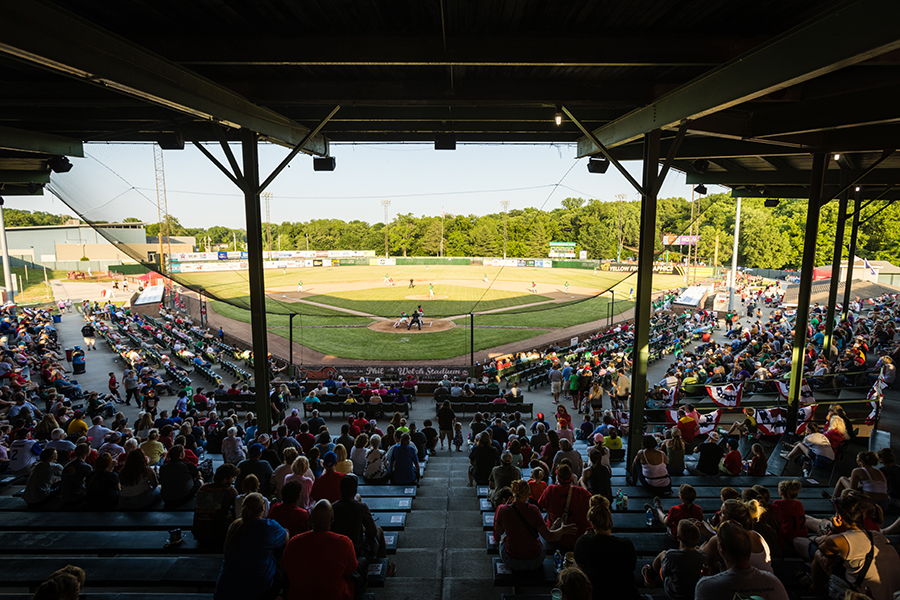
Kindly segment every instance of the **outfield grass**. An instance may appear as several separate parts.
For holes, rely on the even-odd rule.
[[[420,303],[427,317],[446,317],[455,315],[466,314],[473,310],[480,311],[519,306],[550,300],[550,298],[540,295],[482,288],[437,284],[434,289],[436,296],[445,295],[448,299],[420,300],[410,300],[405,297],[411,295],[428,295],[427,285],[417,285],[413,290],[406,286],[382,287],[312,296],[305,299],[310,301],[369,313],[379,316],[391,318],[398,316],[403,312],[412,313]]]
[[[296,316],[294,320],[294,326],[324,326],[349,325],[366,326],[372,322],[372,318],[348,315],[344,312],[308,305],[292,303],[298,310],[302,310],[304,314]],[[249,307],[236,306],[226,302],[211,300],[210,304],[213,310],[220,315],[243,322],[251,323]],[[267,324],[271,327],[287,327],[289,323],[289,315],[277,313],[281,306],[267,298],[267,309],[275,306],[277,310],[267,310]],[[306,309],[312,309],[309,313]],[[316,313],[311,315],[310,312]]]
[[[417,290],[424,282],[426,290],[428,281],[451,280],[472,280],[481,286],[485,274],[489,280],[522,282],[524,292],[532,281],[560,285],[568,284],[602,290],[618,285],[627,292],[630,286],[636,286],[636,276],[632,274],[599,271],[595,274],[592,270],[515,267],[508,268],[452,265],[427,267],[418,265],[385,267],[371,266],[346,266],[323,268],[306,268],[290,269],[284,274],[282,270],[272,269],[265,271],[265,288],[296,286],[300,280],[309,286],[318,283],[339,281],[346,282],[370,281],[380,286],[385,275],[392,277],[398,287],[406,287],[410,278],[416,280]],[[174,274],[175,280],[193,288],[202,287],[215,296],[227,298],[245,296],[250,285],[247,272],[215,272]],[[656,287],[673,287],[683,283],[683,278],[670,276],[654,276]]]
[[[515,308],[503,312],[475,316],[476,329],[479,325],[563,328],[598,320],[605,320],[609,315],[609,297],[593,297],[583,301],[554,305],[544,305],[528,307]],[[626,300],[616,300],[612,314],[614,316],[626,311],[634,306],[633,302]]]
[[[422,334],[409,334],[379,333],[366,328],[328,329],[305,329],[301,332],[295,328],[294,341],[304,346],[323,353],[349,359],[400,361],[408,361],[445,359],[467,355],[470,350],[470,329],[458,328],[441,332]],[[548,330],[496,329],[475,329],[474,350],[479,351],[541,335]],[[285,338],[290,337],[287,329],[275,329],[270,332]]]

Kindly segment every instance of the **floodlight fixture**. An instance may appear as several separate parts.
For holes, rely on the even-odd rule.
[[[185,141],[183,135],[179,132],[172,133],[160,133],[157,142],[162,150],[183,150],[185,146]]]
[[[707,193],[707,189],[705,185],[701,183],[694,188],[695,192],[700,195],[706,195]]]
[[[556,126],[560,126],[562,122],[563,114],[560,105],[556,105],[555,122]]]
[[[435,135],[435,139],[434,146],[435,150],[456,150],[456,136],[452,133],[439,133]]]
[[[861,190],[860,186],[856,186],[855,189],[856,192],[859,192]]]
[[[54,156],[48,160],[48,165],[53,172],[58,173],[64,173],[68,172],[72,169],[72,165],[69,161],[66,156]]]
[[[602,174],[606,173],[609,167],[610,163],[609,159],[601,158],[591,158],[588,163],[587,167],[589,172],[595,174]]]
[[[835,153],[833,157],[835,161],[839,161],[841,157],[842,156],[838,153]]]
[[[774,208],[778,206],[780,201],[780,199],[776,198],[769,198],[764,201],[764,206],[768,208]]]
[[[704,159],[698,159],[693,162],[691,166],[697,173],[702,174],[706,173],[710,164],[708,160]]]
[[[334,171],[336,166],[336,161],[335,157],[315,157],[313,160],[314,171]]]

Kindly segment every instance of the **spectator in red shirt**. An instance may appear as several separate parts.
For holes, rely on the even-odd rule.
[[[309,432],[309,427],[307,423],[302,423],[300,426],[300,433],[295,437],[300,444],[304,454],[308,454],[310,449],[315,445],[315,436]]]
[[[799,480],[785,481],[779,482],[778,489],[781,500],[777,500],[772,503],[776,509],[775,513],[780,518],[782,535],[785,544],[793,543],[795,538],[801,538],[806,539],[808,534],[806,523],[805,509],[803,505],[797,498],[802,488],[802,484]]]
[[[740,475],[743,465],[742,456],[738,450],[738,441],[732,438],[727,441],[729,452],[726,454],[720,467],[720,472],[727,475]]]
[[[290,537],[309,531],[309,513],[297,505],[304,487],[297,481],[290,481],[283,486],[281,494],[283,501],[273,505],[269,511],[268,518],[278,522],[283,528],[287,530]]]
[[[546,522],[549,528],[563,513],[567,513],[568,522],[577,525],[577,533],[563,535],[556,544],[559,548],[569,550],[573,549],[577,540],[590,526],[587,517],[587,509],[592,495],[584,488],[575,485],[572,468],[568,463],[564,461],[557,470],[557,478],[558,484],[550,485],[543,492],[538,502],[539,507],[547,511]],[[569,500],[569,491],[571,491],[571,499]]]
[[[747,465],[747,474],[751,476],[765,476],[767,468],[767,458],[764,450],[761,444],[755,443],[752,447],[752,458]]]
[[[288,590],[284,596],[285,600],[305,600],[309,598],[326,598],[330,600],[354,600],[358,582],[361,592],[364,588],[364,580],[360,574],[364,575],[367,568],[366,561],[358,561],[353,544],[349,538],[329,531],[333,520],[333,510],[328,500],[321,500],[313,507],[310,517],[312,531],[295,536],[287,543],[282,560],[282,566],[289,580]]]
[[[358,432],[363,432],[365,430],[365,426],[368,424],[368,420],[365,417],[365,412],[360,412],[355,420],[353,420],[352,425],[356,427],[360,431]]]
[[[691,417],[687,416],[684,409],[678,409],[678,415],[679,419],[675,426],[681,431],[682,437],[686,445],[691,446],[694,442],[695,436],[699,431],[699,423]]]
[[[317,501],[324,499],[330,502],[334,502],[340,499],[340,481],[344,474],[336,472],[334,468],[337,462],[337,455],[333,452],[326,452],[322,460],[324,471],[316,480],[313,485],[311,492],[312,498]]]
[[[647,504],[643,505],[645,510],[650,509],[653,511],[655,519],[668,528],[668,533],[673,539],[678,540],[677,530],[678,524],[681,520],[688,519],[692,519],[702,521],[703,515],[701,507],[692,503],[696,500],[697,494],[695,488],[688,484],[682,484],[679,489],[679,498],[682,503],[674,506],[670,509],[667,515],[662,511],[662,504],[659,497],[654,498],[654,506]]]
[[[285,419],[284,423],[292,435],[296,435],[299,431],[302,423],[302,419],[299,415],[299,410],[295,408],[291,410],[291,414]]]
[[[348,433],[351,437],[356,438],[362,431],[361,427],[356,424],[356,419],[355,421],[351,415],[348,419],[348,424],[349,428]]]

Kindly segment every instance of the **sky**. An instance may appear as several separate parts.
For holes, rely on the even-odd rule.
[[[511,145],[458,144],[456,151],[436,151],[431,144],[332,144],[331,151],[337,165],[334,172],[314,172],[311,157],[299,154],[271,185],[270,217],[272,222],[299,221],[322,218],[357,219],[372,223],[384,219],[382,200],[390,199],[389,217],[407,213],[415,215],[466,214],[482,215],[501,211],[501,200],[509,200],[511,210],[532,207],[550,210],[561,206],[561,201],[569,196],[613,201],[621,193],[629,200],[638,200],[638,194],[612,165],[604,175],[587,173],[587,159],[575,160],[575,144]],[[85,144],[85,159],[72,158],[73,170],[68,174],[53,174],[53,178],[78,179],[79,185],[69,185],[68,193],[77,193],[79,205],[95,207],[87,217],[110,222],[133,216],[150,222],[157,222],[156,193],[152,145],[146,144]],[[242,197],[237,188],[198,150],[189,145],[183,150],[164,150],[165,180],[169,211],[186,227],[207,228],[216,224],[237,229],[245,226]],[[44,197],[7,197],[6,207],[75,215],[63,202],[46,192]],[[289,150],[268,144],[260,144],[260,179],[267,177]],[[659,197],[691,197],[684,173],[670,170]],[[629,172],[640,182],[640,161],[624,163]],[[224,155],[218,146],[207,147],[225,163]],[[725,190],[710,185],[710,194]],[[240,146],[233,147],[240,162]]]

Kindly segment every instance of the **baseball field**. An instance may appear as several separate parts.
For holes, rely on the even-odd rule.
[[[474,351],[487,350],[518,342],[552,333],[567,334],[561,330],[606,319],[631,309],[630,291],[636,286],[636,275],[579,269],[442,265],[414,266],[348,266],[265,271],[267,325],[272,333],[289,338],[289,314],[293,313],[293,341],[330,357],[403,362],[467,357],[470,350],[470,326],[474,319]],[[181,273],[178,281],[213,298],[210,309],[225,317],[250,323],[248,272]],[[669,289],[683,284],[679,276],[654,275],[654,289]],[[422,311],[421,331],[416,323],[400,322],[402,313],[412,315],[417,309]]]

